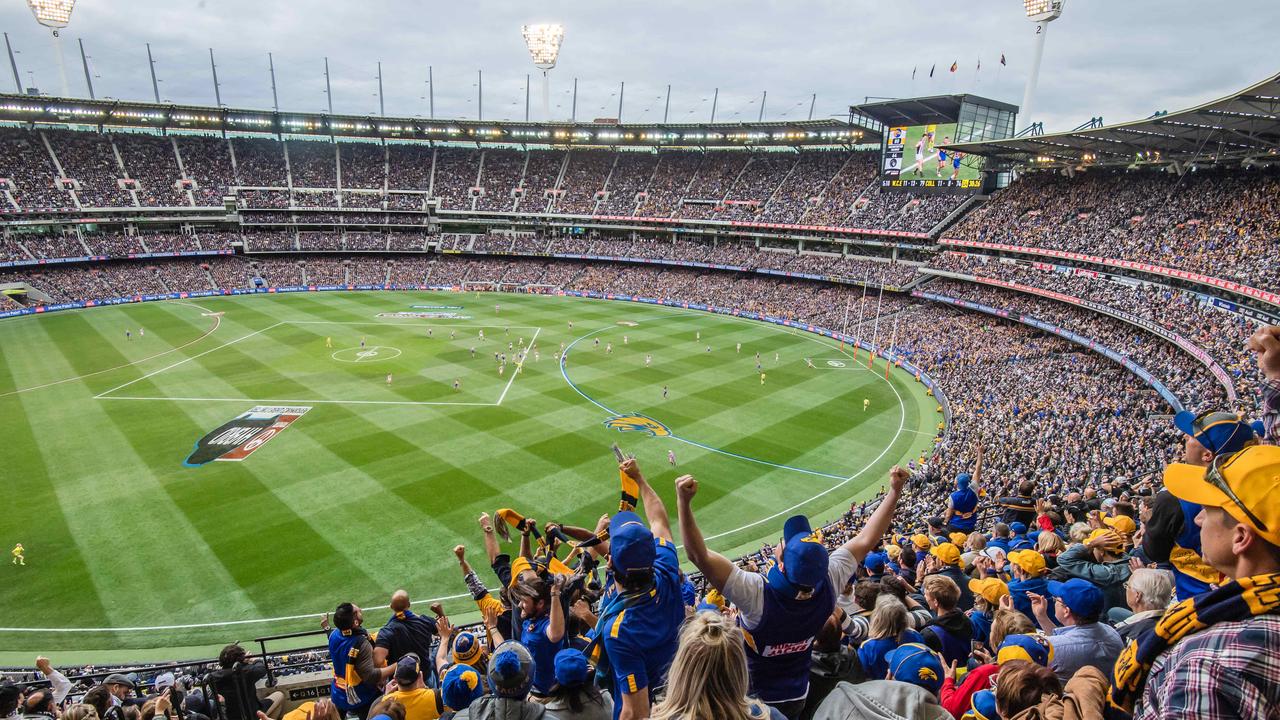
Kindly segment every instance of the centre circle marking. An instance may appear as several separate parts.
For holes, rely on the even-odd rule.
[[[357,347],[340,349],[331,354],[332,359],[342,362],[355,363],[361,363],[374,362],[393,359],[401,355],[402,351],[397,347],[375,345],[364,348]]]

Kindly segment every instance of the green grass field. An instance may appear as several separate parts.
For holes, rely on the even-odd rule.
[[[467,620],[470,604],[451,548],[466,542],[477,570],[490,582],[476,523],[478,513],[511,506],[531,517],[588,525],[617,505],[617,477],[610,442],[635,454],[657,490],[670,502],[677,473],[699,477],[698,514],[713,548],[741,554],[777,537],[784,516],[799,511],[825,521],[880,488],[889,467],[929,448],[938,417],[933,401],[906,372],[869,371],[829,340],[788,328],[717,315],[631,303],[520,295],[370,292],[286,294],[113,306],[0,321],[0,413],[6,421],[1,449],[6,509],[0,517],[0,544],[25,544],[27,566],[0,565],[0,662],[30,661],[31,653],[60,651],[59,661],[205,656],[212,645],[316,627],[314,616],[347,599],[374,608],[403,586],[422,607],[435,598]],[[300,418],[242,461],[183,466],[198,439],[256,405],[309,406]],[[668,426],[672,438],[618,431],[603,424],[614,413],[642,413]],[[499,376],[493,354],[535,339],[541,356]],[[458,319],[379,318],[379,313],[418,312],[412,305],[462,306]],[[563,372],[554,358],[562,343],[569,349]],[[767,376],[763,385],[754,366],[758,351]],[[370,610],[367,624],[381,623],[385,614]],[[679,467],[668,467],[667,450],[675,450]]]

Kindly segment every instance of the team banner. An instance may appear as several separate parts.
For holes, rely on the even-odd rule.
[[[197,467],[213,461],[242,461],[293,423],[312,408],[305,406],[256,406],[200,438],[183,464],[190,467]]]

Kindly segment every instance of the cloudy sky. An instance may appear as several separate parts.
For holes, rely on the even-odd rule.
[[[428,115],[427,66],[434,68],[436,117],[476,117],[476,70],[482,70],[485,118],[524,118],[525,74],[534,71],[519,33],[522,23],[558,21],[568,29],[559,65],[552,75],[552,115],[568,118],[573,77],[579,78],[578,119],[617,116],[619,82],[625,82],[623,121],[661,121],[667,85],[671,85],[670,121],[707,120],[714,88],[719,88],[717,120],[755,120],[766,90],[765,117],[779,119],[807,118],[812,94],[817,94],[814,118],[842,114],[866,96],[905,97],[966,91],[1020,104],[1033,47],[1033,29],[1017,0],[867,2],[863,0],[649,0],[640,4],[608,0],[478,0],[463,3],[420,0],[80,0],[63,38],[68,84],[72,95],[87,96],[76,40],[85,41],[97,96],[152,100],[144,43],[151,43],[163,101],[213,104],[208,48],[216,53],[223,104],[235,107],[271,107],[267,52],[274,53],[281,109],[318,112],[326,108],[322,58],[329,56],[335,112],[378,113],[376,62],[382,62],[387,115]],[[1158,110],[1175,110],[1240,89],[1280,70],[1280,43],[1273,42],[1280,8],[1278,0],[1237,0],[1215,4],[1194,0],[1069,0],[1063,17],[1051,24],[1033,114],[1050,129],[1069,129],[1099,114],[1109,123],[1145,117]],[[11,37],[23,83],[56,95],[62,87],[52,40],[34,21],[23,0],[0,0],[0,27]],[[0,68],[0,89],[13,92],[12,72]],[[532,117],[542,115],[535,75]]]

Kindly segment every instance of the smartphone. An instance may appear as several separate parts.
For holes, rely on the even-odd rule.
[[[611,448],[618,462],[621,463],[628,459],[627,457],[616,443],[611,444]]]

